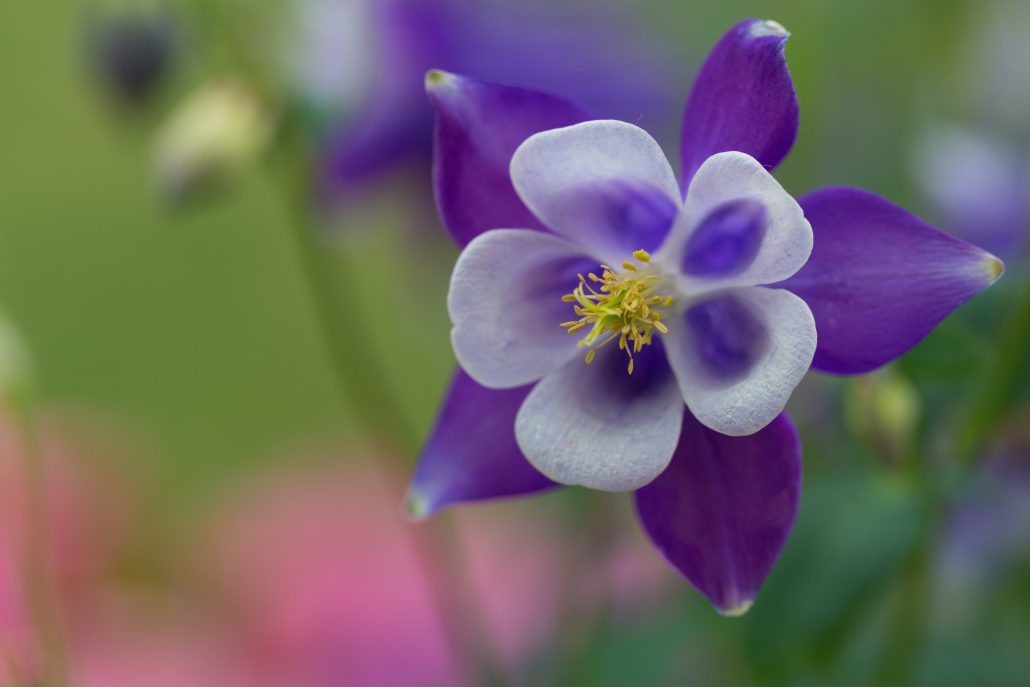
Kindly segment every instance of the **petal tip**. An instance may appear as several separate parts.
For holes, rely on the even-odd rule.
[[[425,87],[428,92],[432,92],[455,82],[457,78],[455,74],[438,69],[431,69],[426,72],[425,79]]]
[[[403,511],[406,519],[410,522],[422,522],[428,519],[439,510],[439,505],[432,502],[412,489],[407,496],[403,505]]]
[[[720,615],[725,617],[736,618],[743,616],[750,610],[754,602],[754,598],[747,598],[728,608],[716,608]]]
[[[1005,265],[1003,261],[997,257],[987,252],[986,257],[986,269],[989,279],[988,286],[999,280],[1003,275],[1005,271]]]
[[[749,29],[752,36],[756,37],[775,36],[775,37],[788,38],[791,34],[783,25],[776,21],[771,19],[761,20],[756,19],[750,24]]]

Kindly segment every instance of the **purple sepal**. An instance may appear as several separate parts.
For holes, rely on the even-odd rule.
[[[767,215],[764,204],[754,199],[747,198],[728,202],[712,210],[691,235],[685,248],[681,264],[684,273],[694,276],[707,277],[728,277],[738,275],[751,265],[761,246],[767,226]]]
[[[802,481],[801,448],[796,428],[788,415],[782,414],[757,434],[734,438],[707,429],[687,412],[680,441],[670,465],[656,480],[636,493],[637,511],[645,530],[660,553],[712,602],[719,613],[738,616],[749,609],[762,583],[779,556],[795,520]]]
[[[784,55],[784,49],[789,33],[776,22],[748,19],[734,26],[713,49],[700,71],[687,102],[681,136],[682,185],[685,190],[696,171],[707,158],[716,153],[728,151],[740,151],[752,156],[770,170],[780,163],[790,151],[798,132],[799,112],[795,89]]]
[[[498,228],[544,228],[518,197],[511,182],[509,167],[513,153],[524,140],[536,132],[567,126],[589,119],[588,115],[578,107],[559,98],[535,91],[505,86],[438,71],[427,74],[426,85],[430,100],[437,114],[434,142],[433,180],[438,207],[446,227],[458,244],[463,247],[482,232]]]
[[[814,233],[814,249],[807,264],[794,276],[778,285],[804,298],[815,318],[819,341],[812,367],[833,374],[856,374],[868,372],[900,356],[921,341],[945,316],[1001,276],[1003,265],[997,258],[974,246],[939,231],[907,211],[868,191],[841,187],[813,191],[799,200]]]
[[[514,429],[516,414],[531,387],[499,390],[483,388],[459,368],[444,401],[441,412],[419,459],[409,490],[408,510],[412,517],[423,519],[446,507],[460,502],[475,501],[532,493],[557,486],[529,464],[516,444]]]

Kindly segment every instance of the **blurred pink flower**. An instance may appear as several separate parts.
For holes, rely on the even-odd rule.
[[[433,596],[411,537],[425,531],[402,520],[401,489],[393,489],[370,468],[327,467],[305,472],[280,475],[264,481],[231,503],[223,520],[216,526],[212,549],[213,581],[241,616],[243,626],[251,629],[263,655],[275,662],[299,685],[454,685],[459,679],[434,605]],[[484,521],[461,535],[472,559],[473,584],[479,589],[482,575],[493,575],[494,583],[484,585],[495,597],[483,602],[491,632],[507,660],[517,660],[547,636],[559,580],[552,567],[556,550],[546,536],[526,536],[504,556],[490,548],[491,525]],[[451,571],[437,570],[442,579]]]
[[[165,598],[157,607],[117,594],[105,598],[81,624],[72,630],[73,644],[69,649],[68,666],[71,687],[288,687],[272,681],[261,672],[259,663],[246,654],[223,625],[182,598]]]
[[[29,599],[30,583],[40,583],[39,571],[31,568],[33,555],[38,555],[47,571],[42,583],[50,584],[63,611],[67,611],[81,603],[112,562],[119,538],[121,502],[104,483],[102,473],[52,433],[44,432],[41,440],[40,457],[43,467],[43,518],[42,542],[31,517],[38,506],[33,501],[34,490],[24,438],[9,419],[0,418],[0,686],[24,681],[38,669],[39,652]]]
[[[443,628],[414,538],[427,535],[427,528],[403,520],[401,484],[393,485],[370,467],[336,465],[271,476],[231,501],[215,526],[205,574],[251,632],[261,654],[290,676],[282,684],[305,686],[456,685],[464,679],[444,639],[451,628]],[[472,598],[477,610],[472,629],[512,675],[553,641],[568,584],[565,549],[559,526],[537,510],[510,501],[490,509],[454,513],[454,532],[463,556],[462,570],[432,569],[431,576]],[[619,594],[633,604],[664,586],[648,571],[622,560],[622,545],[613,556],[615,564],[571,591],[577,595],[609,594],[611,589],[641,580],[650,590],[641,597],[631,590]]]

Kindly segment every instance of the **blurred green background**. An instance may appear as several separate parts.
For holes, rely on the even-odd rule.
[[[164,110],[224,56],[218,48],[187,42],[183,63],[149,113],[122,112],[105,99],[84,65],[81,32],[87,1],[0,3],[0,152],[0,297],[25,334],[35,357],[44,409],[119,427],[139,442],[163,517],[171,520],[227,485],[300,447],[330,440],[359,443],[365,439],[334,382],[331,362],[302,273],[293,214],[273,159],[247,169],[217,198],[173,211],[157,200],[152,173],[153,131]],[[892,462],[845,415],[863,400],[853,381],[810,380],[791,404],[806,440],[806,484],[798,526],[752,613],[729,622],[713,614],[687,586],[661,611],[627,625],[603,626],[563,685],[828,684],[1022,685],[1030,679],[1030,572],[1025,554],[977,590],[973,611],[954,617],[938,595],[936,549],[925,544],[946,530],[949,517],[933,496],[958,474],[956,432],[985,393],[990,411],[980,430],[994,437],[1019,410],[1026,366],[1020,361],[999,392],[984,391],[1024,282],[1020,267],[1010,264],[1004,283],[961,310],[893,371],[916,391],[918,451],[901,450]],[[842,184],[866,187],[931,218],[934,211],[917,192],[908,160],[917,134],[931,122],[975,117],[963,68],[962,38],[989,4],[977,0],[723,1],[644,0],[633,5],[642,22],[680,58],[683,95],[708,48],[733,23],[746,16],[773,17],[793,33],[786,52],[799,94],[803,124],[796,148],[776,176],[795,196],[813,187]],[[326,261],[362,286],[366,311],[373,313],[354,333],[387,362],[382,384],[396,391],[408,421],[421,433],[428,429],[453,366],[445,304],[446,285],[456,252],[419,192],[430,178],[426,170],[398,177],[348,206],[320,238]]]

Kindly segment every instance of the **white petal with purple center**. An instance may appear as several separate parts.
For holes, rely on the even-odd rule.
[[[538,133],[527,139],[515,152],[510,167],[513,185],[526,206],[551,230],[570,239],[606,261],[617,264],[636,249],[653,250],[662,243],[681,207],[680,194],[674,172],[658,143],[643,129],[621,121],[598,120]]]
[[[637,366],[633,375],[626,374],[626,355],[613,345],[603,350],[591,366],[577,358],[543,379],[529,394],[516,417],[516,439],[525,456],[536,469],[554,481],[606,491],[631,491],[646,485],[661,473],[670,462],[680,434],[684,405],[675,381],[669,371],[661,351],[648,349],[637,355]]]
[[[564,239],[536,231],[520,229],[502,229],[485,232],[473,240],[460,255],[452,275],[448,297],[448,308],[453,326],[452,345],[461,367],[476,381],[488,388],[511,388],[531,383],[560,366],[577,352],[576,340],[558,325],[569,318],[569,306],[560,299],[576,284],[576,273],[593,266],[592,258],[586,258]]]
[[[814,355],[817,339],[814,318],[804,301],[788,291],[758,287],[735,289],[694,304],[680,317],[670,320],[666,346],[669,363],[676,376],[684,401],[697,419],[712,430],[732,436],[750,435],[762,429],[783,410],[792,392],[809,368]]]
[[[747,267],[728,276],[710,278],[680,275],[680,289],[695,294],[736,286],[751,286],[775,283],[793,275],[805,264],[812,250],[813,242],[812,230],[800,206],[779,184],[759,162],[747,154],[732,151],[713,155],[705,161],[694,176],[687,193],[684,212],[656,257],[667,265],[679,265],[692,234],[713,214],[735,201],[759,202],[764,208],[764,229],[760,246]]]

